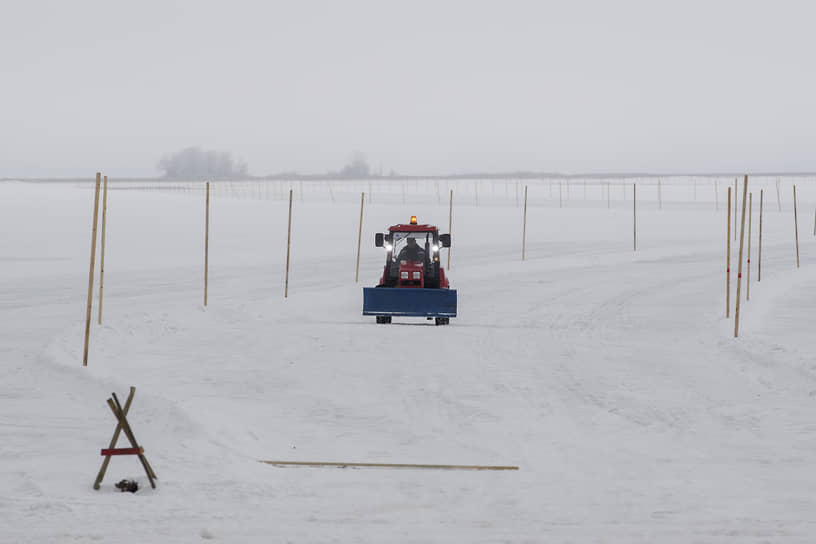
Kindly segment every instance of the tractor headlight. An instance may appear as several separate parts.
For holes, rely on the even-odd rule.
[[[433,245],[432,247],[432,251],[435,252],[439,251],[439,246],[437,245]]]
[[[387,251],[391,251],[393,246],[391,244],[387,243],[384,246],[386,250]]]
[[[421,279],[421,272],[417,271],[414,271],[413,274],[413,278],[414,280],[418,280]]]
[[[402,271],[404,272],[400,272],[400,278],[403,279],[409,279],[409,273],[406,271]]]

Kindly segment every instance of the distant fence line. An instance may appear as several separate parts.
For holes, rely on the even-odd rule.
[[[631,203],[633,184],[638,186],[638,207],[646,210],[696,207],[723,211],[728,187],[733,187],[735,177],[683,177],[586,178],[518,179],[480,179],[420,178],[401,180],[377,178],[357,180],[227,180],[211,181],[211,190],[215,198],[287,201],[290,188],[296,201],[357,203],[361,192],[366,192],[368,204],[445,205],[450,189],[456,193],[459,205],[474,206],[523,206],[524,186],[528,186],[528,207],[596,207],[619,208],[623,202]],[[801,200],[811,202],[816,200],[816,178],[751,177],[753,187],[766,189],[773,205],[781,208],[792,204],[789,192],[794,182],[798,184]],[[204,194],[205,181],[155,181],[112,180],[110,190],[130,190],[185,194]]]

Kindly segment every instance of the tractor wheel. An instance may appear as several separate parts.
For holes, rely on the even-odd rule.
[[[391,322],[391,316],[376,316],[376,323],[381,324],[390,324]]]
[[[437,326],[440,325],[445,325],[449,324],[449,318],[446,317],[442,318],[443,317],[438,317],[436,318],[435,319],[435,323]]]

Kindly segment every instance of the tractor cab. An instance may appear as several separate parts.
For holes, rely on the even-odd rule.
[[[441,247],[450,247],[450,235],[440,235],[435,225],[417,224],[416,216],[412,216],[410,224],[398,224],[390,227],[387,234],[377,233],[374,244],[378,247],[384,247],[386,251],[386,262],[379,286],[422,288],[448,288],[448,283],[444,276],[444,269],[440,268],[439,251]]]
[[[450,317],[456,317],[456,290],[449,290],[449,283],[444,270],[440,265],[440,249],[451,246],[450,234],[439,234],[436,225],[418,224],[416,216],[412,216],[408,224],[391,225],[387,233],[376,233],[375,246],[385,248],[386,258],[383,273],[375,291],[371,288],[364,288],[364,315],[376,315],[378,323],[389,323],[392,315],[409,316],[423,316],[429,319],[436,318],[437,324],[447,324]],[[397,288],[400,292],[391,292]]]

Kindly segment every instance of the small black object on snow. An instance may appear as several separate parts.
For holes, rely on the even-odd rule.
[[[119,489],[123,492],[128,491],[134,493],[138,490],[138,485],[137,481],[124,479],[119,482],[115,484],[115,487]]]

